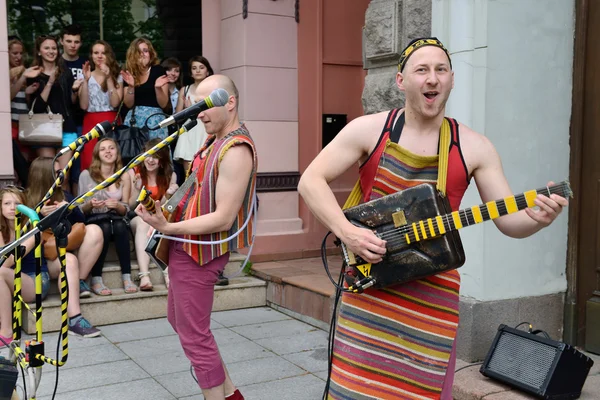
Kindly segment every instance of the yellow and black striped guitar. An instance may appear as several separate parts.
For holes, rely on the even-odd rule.
[[[344,210],[345,216],[354,224],[374,231],[376,235],[386,241],[386,253],[382,261],[376,264],[370,264],[341,244],[345,264],[353,270],[359,279],[371,286],[380,288],[421,278],[457,268],[464,264],[465,256],[458,230],[464,227],[490,220],[535,206],[534,200],[538,194],[546,195],[555,194],[567,198],[573,196],[568,182],[564,181],[555,185],[525,192],[517,195],[452,212],[446,197],[442,196],[433,184],[423,184]]]

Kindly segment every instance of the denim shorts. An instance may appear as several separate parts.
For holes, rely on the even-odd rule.
[[[50,279],[49,274],[47,271],[43,271],[42,273],[41,271],[42,283],[42,299],[45,299],[48,293],[50,286]],[[27,275],[31,277],[34,281],[34,285],[35,283],[35,272],[27,273]]]

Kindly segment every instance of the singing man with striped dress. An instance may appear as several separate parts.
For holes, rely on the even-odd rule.
[[[379,263],[386,252],[386,243],[370,230],[358,227],[348,221],[328,184],[358,161],[360,188],[359,202],[371,201],[419,184],[438,182],[439,154],[446,151],[447,161],[443,169],[445,176],[445,192],[453,212],[457,210],[470,181],[474,178],[482,200],[486,202],[511,196],[512,192],[506,180],[498,153],[487,138],[453,119],[445,117],[445,106],[454,84],[454,74],[449,53],[437,38],[420,38],[411,42],[401,54],[396,81],[398,88],[405,93],[405,108],[360,117],[349,123],[306,169],[299,184],[299,192],[315,216],[355,254],[370,263]],[[456,356],[455,340],[458,324],[460,276],[455,269],[432,276],[379,289],[366,289],[363,294],[343,293],[334,342],[328,399],[434,399],[451,400]],[[552,194],[548,197],[539,195],[534,199],[538,209],[528,209],[493,220],[501,232],[510,237],[521,238],[529,236],[552,223],[568,203],[565,198]],[[450,131],[449,148],[440,148],[443,128]]]

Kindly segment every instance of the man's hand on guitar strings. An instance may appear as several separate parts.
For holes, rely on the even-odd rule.
[[[382,261],[382,257],[386,252],[386,242],[375,235],[371,230],[358,227],[348,223],[348,226],[343,230],[343,234],[341,239],[351,251],[358,255],[370,263],[377,263]]]
[[[558,216],[561,212],[563,208],[568,206],[568,200],[556,194],[552,194],[548,197],[544,195],[538,195],[534,201],[539,209],[537,210],[530,208],[525,209],[526,214],[535,221],[544,226],[550,225]],[[550,181],[547,186],[553,186],[554,182]]]
[[[168,224],[168,222],[162,212],[149,213],[143,205],[139,204],[135,210],[136,214],[142,218],[145,222],[162,233],[168,233],[164,231]],[[156,210],[161,210],[160,201],[156,201],[155,204]]]

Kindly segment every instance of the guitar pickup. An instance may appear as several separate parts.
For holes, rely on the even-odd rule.
[[[392,214],[392,218],[394,225],[395,229],[401,226],[407,225],[407,223],[405,215],[403,210],[400,210]]]

